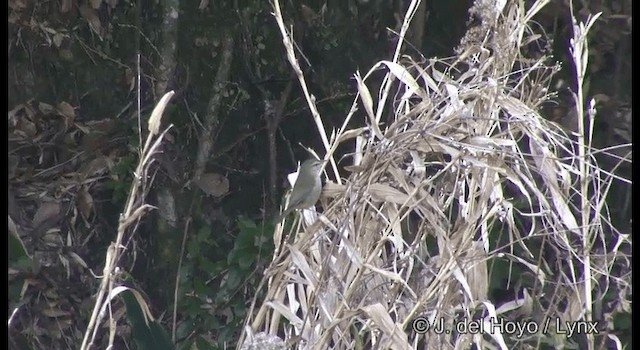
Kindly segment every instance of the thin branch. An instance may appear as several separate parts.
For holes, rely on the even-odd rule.
[[[222,54],[218,69],[211,92],[211,97],[209,101],[204,119],[204,129],[202,135],[200,135],[200,140],[196,158],[196,162],[194,174],[194,178],[197,178],[204,173],[208,161],[215,141],[213,137],[218,128],[220,122],[219,118],[222,99],[222,92],[226,85],[229,79],[234,46],[234,38],[230,33],[226,33],[222,43]]]

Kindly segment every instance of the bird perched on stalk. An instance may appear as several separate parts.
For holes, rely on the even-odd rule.
[[[313,158],[310,158],[302,163],[298,172],[298,175],[290,195],[290,199],[287,207],[276,220],[279,222],[294,210],[305,209],[309,208],[316,203],[320,196],[322,188],[320,176],[324,161]]]

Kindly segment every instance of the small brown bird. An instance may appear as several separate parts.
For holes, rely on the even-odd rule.
[[[322,188],[320,176],[324,161],[313,158],[304,161],[300,167],[296,181],[291,192],[290,199],[287,207],[278,218],[277,223],[285,217],[291,212],[295,210],[310,208],[312,206],[317,202],[320,196]]]

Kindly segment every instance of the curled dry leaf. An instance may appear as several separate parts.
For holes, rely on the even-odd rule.
[[[215,173],[207,173],[202,175],[193,182],[206,193],[213,196],[217,197],[221,197],[229,192],[229,180],[225,176]]]
[[[59,103],[57,107],[58,112],[64,117],[65,128],[68,129],[70,128],[74,121],[76,116],[75,109],[68,102],[64,101],[60,103]]]
[[[87,269],[89,268],[86,262],[76,253],[72,251],[69,251],[68,253],[69,255],[73,260],[84,268]]]
[[[358,84],[358,90],[362,103],[369,118],[371,129],[379,139],[382,139],[382,133],[379,127],[375,117],[373,100],[370,92],[360,75],[356,73],[355,77]]]
[[[148,129],[153,136],[159,133],[160,126],[161,122],[161,118],[168,103],[175,93],[174,91],[169,91],[163,96],[154,109],[149,119]]]
[[[74,108],[68,103],[68,102],[64,101],[60,103],[59,103],[57,107],[57,110],[65,117],[69,118],[73,120],[76,116]]]
[[[409,88],[408,92],[415,94],[423,98],[426,96],[424,92],[420,87],[416,80],[413,77],[406,69],[406,68],[394,62],[384,60],[379,63],[386,65],[390,72],[405,84]]]

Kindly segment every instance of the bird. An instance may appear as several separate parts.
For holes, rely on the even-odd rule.
[[[314,158],[310,158],[303,162],[299,169],[297,178],[290,195],[290,199],[287,207],[278,217],[276,221],[279,222],[294,210],[305,209],[309,208],[315,204],[319,198],[321,193],[322,187],[320,176],[324,162]]]

